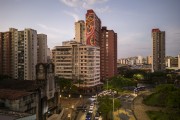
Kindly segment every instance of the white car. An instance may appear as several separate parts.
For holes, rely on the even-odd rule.
[[[93,110],[89,110],[89,113],[93,113]]]

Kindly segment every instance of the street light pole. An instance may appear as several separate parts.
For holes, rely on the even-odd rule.
[[[113,93],[113,120],[114,120],[114,91]]]
[[[61,93],[59,97],[60,99],[59,103],[60,101],[60,109],[61,107],[61,96],[62,98]]]
[[[107,82],[107,91],[108,89],[108,79],[106,80]]]

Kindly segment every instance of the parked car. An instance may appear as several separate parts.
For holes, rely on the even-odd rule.
[[[91,113],[87,113],[86,116],[86,120],[91,120],[92,116],[92,114]]]

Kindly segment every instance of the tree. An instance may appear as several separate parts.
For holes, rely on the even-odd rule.
[[[63,78],[56,76],[55,75],[55,80],[57,84],[60,88],[62,90],[63,89],[68,90],[72,87],[73,83],[72,85],[72,80]]]
[[[136,81],[135,81],[132,79],[126,78],[122,76],[116,76],[111,78],[107,81],[109,81],[108,84],[109,84],[108,88],[113,89],[117,91],[122,89],[123,87],[132,86],[136,86]]]
[[[144,78],[145,77],[141,74],[134,74],[133,77],[135,80],[143,80]]]
[[[10,76],[6,75],[0,75],[0,80],[12,79]]]
[[[113,112],[113,99],[108,97],[109,96],[106,96],[98,98],[99,104],[99,109],[97,109],[101,112],[104,119],[107,120],[111,119],[111,115],[110,117],[111,112]],[[119,108],[121,105],[119,100],[118,99],[114,99],[114,108],[115,110]]]

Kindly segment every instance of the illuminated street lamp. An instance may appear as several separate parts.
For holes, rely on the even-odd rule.
[[[63,96],[59,95],[59,99],[60,107],[61,109],[61,97]]]

